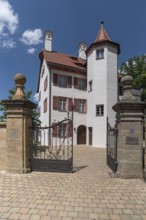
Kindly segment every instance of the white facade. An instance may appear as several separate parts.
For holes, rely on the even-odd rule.
[[[88,55],[87,61],[88,63],[88,67],[87,71],[88,75],[88,91],[87,95],[88,105],[87,110],[88,108],[87,121],[87,127],[91,127],[92,129],[92,142],[93,146],[102,147],[106,146],[106,140],[107,134],[106,130],[107,116],[109,119],[109,121],[112,127],[115,123],[115,114],[113,110],[112,111],[112,107],[117,101],[117,49],[104,45],[103,47],[99,46],[92,49]],[[97,59],[96,56],[96,51],[100,51],[103,50],[104,54],[103,53],[104,58],[102,59]],[[100,106],[102,105],[103,107],[103,115],[97,115],[96,110],[97,106],[101,107]],[[90,82],[92,82],[92,89],[90,92]]]
[[[42,126],[51,126],[55,122],[61,121],[67,116],[69,101],[70,98],[75,106],[75,100],[85,100],[87,107],[87,111],[82,112],[74,111],[74,122],[73,131],[74,137],[73,141],[74,145],[80,144],[79,129],[82,125],[85,129],[84,132],[83,141],[85,145],[91,145],[95,147],[106,147],[107,127],[107,116],[112,127],[115,123],[115,114],[111,107],[117,102],[118,93],[117,60],[117,56],[119,52],[118,44],[106,39],[103,39],[102,44],[98,41],[92,44],[87,50],[87,62],[84,66],[85,71],[82,72],[81,70],[77,71],[75,66],[75,72],[72,66],[68,67],[69,65],[67,60],[67,68],[61,63],[56,66],[56,62],[53,67],[53,63],[55,59],[58,60],[55,53],[51,56],[50,51],[48,55],[49,57],[47,61],[47,57],[46,52],[43,58],[41,58],[41,63],[39,83],[38,91],[40,94],[40,99],[39,103],[40,111],[40,119],[42,122]],[[70,76],[71,86],[61,87],[55,84],[54,83],[54,77],[55,73],[58,77],[63,75],[67,80]],[[65,98],[66,102],[65,104],[66,106],[64,111],[60,111],[59,109],[54,109],[54,97],[61,97]],[[75,78],[79,80],[81,79],[86,80],[87,84],[87,89],[83,90],[75,87],[74,80],[75,82]],[[85,52],[85,45],[80,44],[79,57],[85,60],[86,59]],[[103,30],[103,35],[105,32],[102,26],[100,33],[100,35]],[[44,107],[44,101],[47,100],[47,106]],[[64,59],[60,61],[57,62],[64,62]],[[60,57],[65,55],[60,55]],[[74,59],[74,57],[70,57]],[[107,39],[107,33],[106,36]]]

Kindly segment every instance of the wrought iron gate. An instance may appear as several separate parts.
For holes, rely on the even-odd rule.
[[[107,164],[114,173],[117,171],[117,140],[118,130],[116,126],[113,129],[110,125],[108,121],[108,118],[107,121]]]
[[[66,172],[72,172],[73,168],[73,119],[68,118],[56,123],[55,122],[49,127],[33,127],[33,141],[32,164],[32,170],[35,171]]]

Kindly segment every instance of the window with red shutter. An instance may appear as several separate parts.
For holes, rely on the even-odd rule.
[[[53,96],[53,110],[58,110],[58,97],[57,96]]]
[[[53,85],[57,86],[58,84],[58,74],[54,73],[53,76]]]
[[[59,97],[58,106],[58,110],[61,111],[66,111],[67,109],[67,98],[65,97]]]
[[[65,123],[63,123],[59,125],[59,137],[63,137],[61,138],[65,137],[66,133],[66,128],[67,124]]]

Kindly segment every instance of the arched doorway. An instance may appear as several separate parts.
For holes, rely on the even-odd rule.
[[[77,144],[86,144],[86,126],[82,125],[80,125],[77,130]]]

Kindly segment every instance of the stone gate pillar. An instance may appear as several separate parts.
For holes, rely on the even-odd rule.
[[[6,171],[12,173],[25,173],[31,170],[31,164],[32,144],[32,133],[30,128],[32,125],[32,111],[36,106],[37,105],[27,99],[26,96],[23,91],[24,85],[26,81],[25,75],[21,74],[15,74],[16,91],[14,95],[11,100],[4,100],[2,101],[5,106],[6,106],[7,112],[7,120],[6,118],[7,124],[7,160]]]
[[[123,97],[120,102],[119,102],[113,106],[113,110],[117,112],[118,134],[118,139],[117,158],[118,164],[117,171],[116,175],[122,178],[143,178],[143,134],[144,112],[145,102],[136,101],[136,98],[132,95],[131,91],[132,77],[130,76],[126,76],[122,78],[121,83],[123,84],[123,88],[124,92]]]

